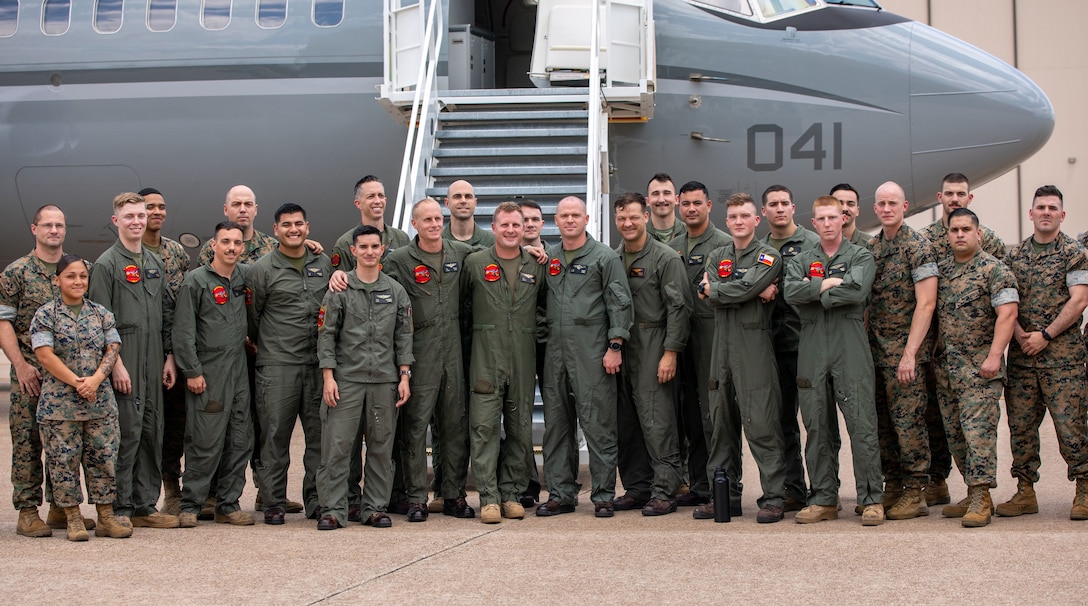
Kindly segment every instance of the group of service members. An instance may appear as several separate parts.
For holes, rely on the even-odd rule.
[[[996,512],[1006,516],[1038,512],[1039,425],[1049,409],[1076,493],[1070,519],[1088,519],[1088,436],[1085,431],[1086,347],[1078,329],[1088,298],[1088,263],[1083,245],[1059,231],[1064,214],[1061,192],[1051,185],[1037,189],[1029,214],[1035,233],[1010,251],[970,210],[969,180],[956,172],[945,177],[938,195],[944,216],[919,233],[903,223],[908,204],[901,186],[889,181],[876,190],[874,209],[882,230],[874,237],[857,230],[858,191],[844,183],[813,203],[812,231],[795,224],[791,190],[772,185],[758,202],[742,192],[726,199],[726,233],[711,224],[709,190],[696,180],[676,189],[671,177],[659,172],[643,194],[627,192],[613,202],[621,243],[614,251],[588,235],[586,203],[572,196],[558,202],[554,219],[562,240],[549,247],[541,240],[542,210],[532,201],[498,204],[489,232],[475,221],[476,197],[468,181],[451,183],[444,209],[430,198],[410,210],[415,238],[385,223],[386,193],[378,177],[363,177],[353,191],[361,223],[341,236],[328,257],[311,239],[305,208],[288,203],[275,210],[272,237],[255,230],[256,197],[245,185],[228,191],[221,221],[190,272],[185,248],[161,235],[167,205],[157,189],[121,194],[112,204],[119,240],[92,265],[63,251],[65,215],[53,204],[40,208],[31,224],[35,250],[11,264],[0,278],[0,345],[12,363],[11,411],[13,504],[19,510],[18,535],[40,537],[64,527],[70,540],[130,536],[134,527],[196,527],[200,518],[239,526],[255,522],[238,504],[250,464],[265,524],[283,524],[287,513],[304,513],[326,531],[354,522],[389,528],[391,512],[421,523],[432,513],[474,518],[465,493],[471,467],[484,523],[523,518],[541,492],[531,440],[534,386],[540,380],[545,416],[542,517],[574,512],[578,503],[578,428],[588,448],[594,516],[635,509],[651,517],[692,505],[695,519],[715,518],[710,485],[717,469],[732,477],[731,514],[742,514],[741,435],[746,437],[760,476],[757,521],[813,523],[839,517],[839,408],[850,436],[859,515],[864,526],[927,515],[928,505],[951,502],[946,481],[953,459],[969,487],[966,498],[941,510],[968,526],[985,526],[992,519],[999,401],[1004,389],[1018,489]],[[302,503],[286,499],[290,441],[297,420],[304,431]],[[98,521],[82,517],[81,467]],[[427,485],[427,431],[431,432],[434,483]],[[771,229],[761,241],[754,236],[762,216]],[[39,518],[43,484],[49,514]],[[808,435],[802,449],[798,410]],[[626,493],[616,496],[617,468]]]

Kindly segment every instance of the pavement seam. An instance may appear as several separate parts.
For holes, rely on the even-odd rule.
[[[312,606],[316,604],[320,604],[332,598],[353,590],[360,588],[372,582],[394,574],[418,563],[462,546],[481,538],[502,530],[502,527],[498,527],[468,538],[462,541],[416,559],[378,575],[369,578],[350,586],[326,595],[318,600],[309,603],[308,606]]]

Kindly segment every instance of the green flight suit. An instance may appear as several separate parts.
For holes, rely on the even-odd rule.
[[[734,416],[740,419],[751,451],[759,469],[763,495],[757,500],[758,506],[782,506],[785,479],[784,446],[781,430],[781,397],[772,340],[771,321],[774,305],[763,302],[757,295],[782,276],[783,264],[777,250],[754,240],[747,248],[738,250],[733,242],[713,251],[707,257],[706,267],[709,277],[706,300],[715,311],[715,329],[709,388],[713,431],[707,468],[708,481],[712,480],[716,467],[729,468],[738,464],[728,458],[733,454],[728,439],[741,428],[729,426]],[[733,490],[731,507],[739,507],[740,493]]]
[[[43,484],[45,501],[52,502],[52,488],[43,461],[43,448],[36,413],[39,397],[23,393],[20,388],[15,365],[10,366],[10,392],[9,425],[12,442],[11,481],[13,490],[12,501],[16,510],[40,506],[43,501]],[[24,360],[41,373],[42,368],[31,346],[30,325],[36,311],[43,305],[59,297],[59,288],[52,283],[52,275],[32,250],[31,252],[10,264],[0,276],[0,319],[11,324]]]
[[[401,497],[412,503],[427,503],[427,429],[433,418],[438,426],[438,435],[432,435],[432,443],[440,442],[445,456],[434,466],[443,466],[442,483],[435,495],[448,499],[464,498],[466,494],[468,459],[468,423],[462,354],[461,317],[461,285],[464,262],[473,248],[460,242],[443,241],[440,265],[432,266],[419,246],[418,238],[389,255],[383,263],[383,272],[402,286],[411,300],[413,315],[413,352],[417,360],[411,381],[411,397],[399,416],[394,456],[403,468],[404,495],[393,495],[399,501]]]
[[[115,393],[119,412],[120,442],[116,467],[117,495],[113,508],[117,514],[130,517],[155,514],[161,486],[161,454],[163,430],[162,378],[166,351],[170,351],[170,335],[174,306],[162,260],[145,250],[140,264],[118,241],[100,256],[91,268],[88,298],[102,305],[114,314],[122,343],[120,357],[131,379],[132,387],[130,394]]]
[[[517,260],[517,273],[512,286],[493,247],[471,254],[466,258],[462,275],[463,296],[470,304],[473,330],[471,363],[469,376],[470,390],[469,421],[473,477],[483,505],[514,501],[528,488],[530,473],[525,452],[532,452],[532,419],[535,391],[537,311],[544,303],[546,269],[524,250]],[[506,436],[500,442],[500,420]]]
[[[634,317],[630,338],[624,349],[625,358],[620,370],[617,418],[618,438],[618,465],[621,481],[628,494],[639,500],[654,498],[673,501],[683,480],[676,415],[677,407],[677,379],[661,384],[658,379],[658,365],[666,350],[681,353],[685,349],[690,331],[691,295],[683,262],[670,247],[652,238],[648,238],[626,270],[628,284],[632,294]],[[615,249],[622,259],[626,258],[622,244]]]
[[[186,380],[203,376],[206,383],[205,391],[199,395],[186,388],[185,462],[180,510],[199,514],[215,482],[216,514],[227,515],[241,509],[238,502],[245,485],[245,471],[252,452],[254,441],[245,353],[247,292],[244,266],[237,265],[229,279],[218,275],[210,264],[193,270],[185,277],[178,295],[174,327],[175,354],[180,372]]]
[[[872,239],[873,235],[855,228],[853,235],[849,240],[850,243],[867,248],[868,242]]]
[[[185,397],[186,388],[183,381],[178,380],[170,390],[163,389],[164,430],[162,454],[162,473],[164,482],[178,482],[182,473],[182,457],[184,453],[185,413],[186,406]],[[151,247],[144,243],[145,252],[149,250],[159,256],[163,263],[167,276],[168,284],[172,294],[176,297],[191,262],[190,256],[183,245],[169,238],[161,237],[159,247]]]
[[[605,373],[603,358],[611,338],[629,339],[634,314],[623,264],[614,251],[587,235],[585,244],[571,253],[569,262],[561,243],[550,248],[547,283],[547,323],[549,331],[543,393],[545,424],[543,444],[545,479],[551,498],[572,506],[580,489],[571,451],[575,446],[576,426],[580,425],[587,444],[592,482],[591,500],[595,503],[612,501],[615,495],[617,453],[615,376]]]
[[[840,439],[836,403],[842,411],[849,433],[858,503],[864,505],[880,503],[882,498],[882,476],[877,435],[873,363],[864,321],[866,305],[875,276],[875,262],[869,250],[843,240],[837,252],[829,259],[820,246],[800,253],[788,265],[784,281],[783,296],[798,312],[800,320],[799,358],[797,380],[800,408],[806,431],[805,453],[812,493],[807,502],[812,505],[837,506]],[[842,278],[842,283],[821,293],[823,278]]]
[[[238,265],[246,265],[254,263],[257,260],[275,249],[278,245],[277,239],[258,230],[254,230],[254,234],[252,238],[244,241],[245,249],[239,258]],[[202,266],[207,264],[213,259],[213,252],[211,246],[212,240],[207,240],[200,250],[198,256],[198,263]]]
[[[318,358],[321,369],[332,368],[341,398],[334,408],[322,403],[321,464],[317,473],[317,489],[323,515],[334,515],[342,527],[346,525],[348,511],[350,459],[361,426],[366,435],[366,453],[361,504],[362,519],[366,520],[374,513],[386,511],[392,484],[393,468],[392,453],[397,414],[398,366],[413,364],[412,306],[405,289],[383,273],[371,284],[363,283],[354,272],[349,272],[346,291],[326,293],[318,320]]]
[[[703,234],[692,239],[686,232],[668,244],[678,255],[685,266],[692,300],[691,325],[687,347],[681,358],[680,386],[681,390],[680,405],[677,416],[680,427],[678,434],[682,450],[686,441],[686,456],[682,454],[682,461],[686,462],[687,481],[691,492],[709,500],[711,489],[705,473],[708,457],[708,448],[713,430],[710,419],[708,386],[711,374],[710,362],[713,348],[714,312],[705,301],[698,298],[697,289],[702,279],[707,256],[712,251],[733,241],[728,234],[709,224]],[[742,480],[740,429],[740,419],[732,419],[728,426],[732,429],[727,447],[732,450],[728,459],[736,463],[726,470],[739,494],[743,487]]]
[[[476,250],[493,246],[495,243],[495,235],[488,229],[481,227],[479,223],[474,222],[473,236],[467,240],[459,240],[454,237],[451,230],[451,224],[447,220],[442,233],[443,240],[459,242],[473,247]]]
[[[317,364],[317,317],[333,270],[328,256],[305,249],[305,259],[301,273],[290,259],[277,249],[255,262],[246,276],[246,283],[252,295],[248,313],[252,323],[251,337],[257,347],[255,387],[256,411],[260,432],[260,452],[257,457],[264,509],[286,508],[287,473],[290,463],[291,436],[297,422],[301,422],[305,441],[302,495],[307,516],[318,508],[316,473],[320,463],[322,376]]]
[[[354,243],[352,238],[354,231],[362,225],[359,224],[341,235],[335,243],[332,250],[331,261],[334,270],[342,270],[349,273],[355,269],[356,265],[355,257],[350,250],[350,246]],[[384,258],[397,249],[408,245],[412,239],[403,231],[388,225],[383,225],[381,232],[381,243],[387,247]]]
[[[772,330],[782,401],[781,426],[785,446],[784,459],[786,466],[786,496],[804,503],[809,495],[805,479],[805,470],[802,458],[800,430],[798,420],[798,390],[796,382],[798,361],[798,345],[800,330],[800,322],[797,311],[779,293],[774,302],[774,311],[772,317]],[[760,241],[778,248],[784,267],[799,253],[819,246],[820,240],[815,233],[796,224],[794,233],[780,244],[776,241],[772,243],[769,235]]]
[[[658,230],[653,227],[652,223],[647,224],[647,233],[654,239],[662,243],[668,245],[674,239],[687,233],[686,226],[681,220],[676,220],[672,228],[668,230]]]

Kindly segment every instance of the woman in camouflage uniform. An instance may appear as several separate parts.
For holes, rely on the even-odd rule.
[[[89,501],[96,504],[98,515],[97,536],[123,538],[131,535],[132,529],[114,517],[112,507],[115,494],[115,467],[119,440],[118,409],[108,377],[118,356],[120,341],[113,314],[101,306],[84,298],[88,285],[88,267],[82,259],[74,255],[66,255],[59,260],[54,281],[59,287],[60,297],[38,308],[30,327],[32,345],[44,371],[37,416],[55,503],[64,508],[68,521],[67,538],[72,541],[86,541],[89,537],[78,508],[83,496],[80,484],[80,464],[85,470]]]

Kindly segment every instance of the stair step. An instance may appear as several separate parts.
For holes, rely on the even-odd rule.
[[[505,110],[503,111],[465,111],[443,112],[438,114],[439,120],[444,123],[454,121],[506,121],[529,120],[563,120],[577,119],[588,120],[588,110],[517,110],[511,111]]]
[[[578,185],[530,186],[474,186],[476,197],[493,196],[525,196],[548,195],[579,194],[585,194],[587,185],[583,182]],[[443,197],[447,194],[448,187],[432,187],[426,189],[426,195],[432,197],[438,196]]]
[[[433,151],[433,156],[437,158],[447,157],[491,157],[514,156],[548,156],[571,155],[587,155],[588,146],[559,146],[541,147],[465,148],[456,149],[444,148],[438,148]]]
[[[494,139],[517,138],[583,137],[588,137],[588,128],[574,126],[569,128],[514,128],[460,129],[456,130],[450,129],[438,130],[435,135],[438,140],[459,139]]]
[[[473,176],[526,176],[549,175],[583,175],[587,173],[585,165],[528,166],[486,165],[482,166],[450,167],[437,166],[431,170],[430,175],[434,177],[458,177],[462,178]]]

